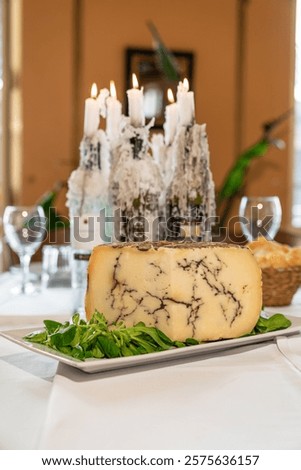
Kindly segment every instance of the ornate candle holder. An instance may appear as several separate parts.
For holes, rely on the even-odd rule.
[[[110,157],[109,148],[106,136],[102,130],[98,130],[92,138],[85,137],[80,144],[80,163],[78,168],[73,171],[68,181],[67,206],[69,207],[71,226],[75,216],[79,221],[79,239],[76,239],[77,233],[74,233],[73,245],[80,248],[84,247],[90,249],[99,241],[101,235],[94,230],[94,240],[80,240],[81,236],[81,227],[85,233],[87,228],[84,226],[89,218],[92,226],[91,220],[99,216],[100,211],[108,206],[108,189],[110,169]]]
[[[102,130],[98,130],[91,138],[84,137],[80,145],[80,163],[78,168],[73,171],[68,181],[67,204],[69,208],[71,232],[71,243],[74,253],[74,258],[72,268],[72,285],[75,294],[74,303],[74,310],[84,311],[84,298],[86,287],[86,279],[87,261],[83,261],[83,256],[88,256],[94,246],[104,242],[105,228],[105,220],[100,218],[101,210],[109,208],[109,201],[108,197],[109,189],[110,158],[108,142],[105,134]]]
[[[149,153],[149,130],[153,123],[152,121],[148,126],[136,128],[131,125],[127,122],[122,132],[119,148],[117,148],[118,156],[115,160],[114,166],[111,173],[111,186],[115,223],[114,238],[118,241],[132,241],[155,240],[159,238],[159,198],[163,188],[163,184],[159,168],[157,164]]]
[[[166,202],[167,222],[167,239],[180,240],[184,238],[191,238],[194,240],[210,240],[211,230],[215,215],[215,197],[214,184],[211,173],[209,160],[210,156],[206,130],[206,125],[193,124],[187,127],[182,126],[179,130],[175,141],[173,145],[176,165],[173,179],[170,184],[167,190]]]

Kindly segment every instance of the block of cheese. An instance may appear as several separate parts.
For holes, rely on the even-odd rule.
[[[103,313],[110,323],[121,321],[130,327],[140,321],[149,326],[156,326],[173,340],[184,340],[189,337],[202,341],[208,341],[238,337],[251,331],[259,317],[262,305],[261,272],[251,252],[248,248],[225,244],[203,243],[142,242],[106,245],[101,245],[94,248],[88,265],[88,284],[86,296],[86,315],[89,320],[96,309]]]

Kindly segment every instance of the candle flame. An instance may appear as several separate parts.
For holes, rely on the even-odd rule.
[[[98,93],[98,91],[96,83],[93,83],[91,89],[91,98],[96,98]]]
[[[168,87],[167,96],[169,103],[173,103],[175,102],[173,93],[170,87],[169,89]]]
[[[137,77],[135,73],[133,73],[132,76],[132,82],[133,88],[138,89],[139,87],[139,85]]]
[[[183,86],[188,92],[189,90],[189,82],[187,78],[184,78],[183,82]]]
[[[111,97],[116,98],[117,98],[117,94],[116,90],[115,83],[112,79],[110,82],[110,93]]]

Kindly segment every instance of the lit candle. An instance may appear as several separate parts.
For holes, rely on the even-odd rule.
[[[91,137],[95,134],[98,129],[99,125],[99,108],[98,104],[96,100],[97,94],[97,86],[94,82],[91,88],[91,97],[85,100],[85,105],[84,128],[84,135],[87,137]]]
[[[179,117],[180,125],[184,126],[188,126],[192,124],[194,120],[195,114],[194,97],[194,93],[191,91],[189,91],[189,83],[186,77],[183,81],[179,83],[177,90],[177,99],[179,110]]]
[[[145,122],[144,110],[143,103],[143,90],[139,89],[139,86],[137,78],[135,74],[132,75],[133,88],[127,91],[129,107],[129,111],[130,123],[135,127],[140,127],[144,126]]]
[[[116,89],[114,81],[110,80],[110,95],[107,99],[106,104],[107,102],[107,121],[106,130],[108,137],[111,142],[118,139],[119,135],[120,128],[121,112],[122,106],[121,108],[121,103],[117,100],[117,96]]]
[[[106,88],[102,88],[104,89],[101,89],[97,98],[96,99],[99,109],[99,113],[101,117],[106,118],[107,116],[107,106],[106,102],[108,97],[109,97],[109,90]]]
[[[179,116],[178,111],[178,104],[174,102],[174,98],[172,90],[169,87],[167,94],[168,100],[170,104],[166,106],[165,111],[165,121],[164,125],[165,139],[165,144],[170,145],[173,141],[175,137],[178,123]]]

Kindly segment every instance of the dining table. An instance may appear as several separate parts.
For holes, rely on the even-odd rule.
[[[292,335],[276,335],[267,341],[242,345],[203,354],[152,363],[129,366],[89,374],[53,358],[37,353],[0,336],[0,449],[12,450],[71,449],[76,450],[102,449],[106,450],[129,449],[224,449],[301,450],[301,336],[300,331]],[[34,295],[11,295],[11,288],[18,281],[16,272],[0,273],[0,328],[2,332],[23,328],[40,328],[46,318],[61,321],[70,320],[74,310],[74,292],[72,288],[58,287],[43,289]],[[284,307],[270,307],[265,310],[270,314],[280,312],[287,316],[301,318],[301,288],[293,298],[292,304]]]

